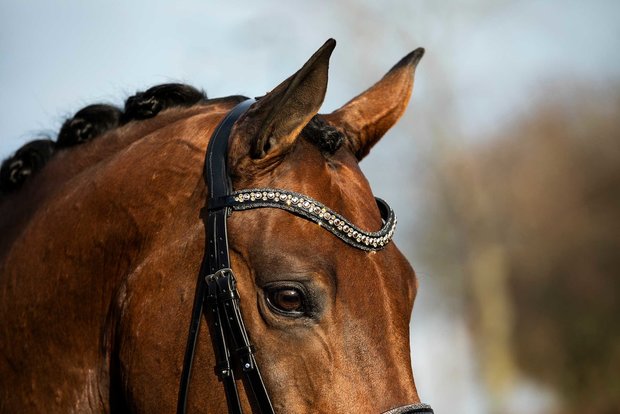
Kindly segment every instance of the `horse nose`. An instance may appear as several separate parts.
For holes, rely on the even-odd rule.
[[[381,414],[435,414],[430,405],[422,403],[416,403],[418,404],[413,404],[401,406],[386,411]]]

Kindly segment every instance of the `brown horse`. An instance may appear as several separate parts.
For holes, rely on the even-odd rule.
[[[205,230],[200,213],[207,197],[202,171],[208,141],[220,121],[243,97],[210,99],[188,86],[174,84],[155,87],[128,100],[123,111],[102,104],[85,108],[64,124],[57,142],[39,141],[5,162],[3,192],[0,204],[0,413],[132,412],[150,413],[175,411],[194,291],[205,244]],[[238,280],[242,311],[270,395],[277,413],[378,413],[419,401],[410,364],[409,320],[417,288],[416,273],[392,242],[376,253],[353,248],[319,226],[280,209],[257,209],[233,213],[228,220],[231,261]],[[424,51],[420,48],[399,61],[379,82],[331,114],[317,115],[326,93],[328,62],[335,43],[331,39],[296,73],[258,101],[236,122],[230,140],[228,166],[234,189],[261,187],[283,188],[309,195],[370,232],[382,227],[381,215],[358,163],[404,112],[412,91],[414,70]],[[214,374],[215,361],[208,326],[202,323],[188,401],[188,412],[226,413],[224,390]],[[252,408],[239,381],[245,411]]]

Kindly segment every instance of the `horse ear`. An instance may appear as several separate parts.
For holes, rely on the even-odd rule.
[[[412,92],[414,80],[414,73],[417,65],[424,54],[424,48],[418,48],[403,58],[378,82],[370,88],[347,103],[339,109],[327,115],[323,115],[329,123],[338,128],[343,129],[347,138],[346,142],[359,161],[366,156],[374,145],[397,121],[405,111]]]
[[[234,134],[237,139],[232,139],[229,159],[234,166],[249,156],[254,162],[266,159],[273,159],[289,151],[302,129],[317,113],[324,99],[327,86],[329,58],[336,44],[335,40],[329,39],[298,71],[256,102],[239,122]]]

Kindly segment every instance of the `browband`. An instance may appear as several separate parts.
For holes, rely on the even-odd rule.
[[[395,229],[397,220],[393,211],[385,201],[379,198],[374,198],[380,211],[383,222],[382,228],[376,232],[368,232],[361,229],[342,216],[316,200],[306,195],[287,190],[271,188],[257,188],[237,191],[231,195],[211,201],[208,208],[212,211],[225,207],[230,207],[234,210],[240,211],[258,208],[277,208],[282,209],[314,222],[332,233],[348,244],[361,250],[372,251],[383,249],[392,239]]]

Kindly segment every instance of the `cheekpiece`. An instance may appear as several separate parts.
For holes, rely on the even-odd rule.
[[[379,198],[375,198],[381,213],[383,225],[379,231],[369,232],[361,229],[339,214],[309,196],[291,191],[281,189],[265,188],[257,188],[253,189],[246,189],[234,192],[226,204],[234,210],[238,211],[259,208],[279,208],[293,213],[318,224],[348,244],[359,249],[367,251],[377,251],[383,249],[392,239],[395,229],[397,220],[393,211],[386,202]]]

